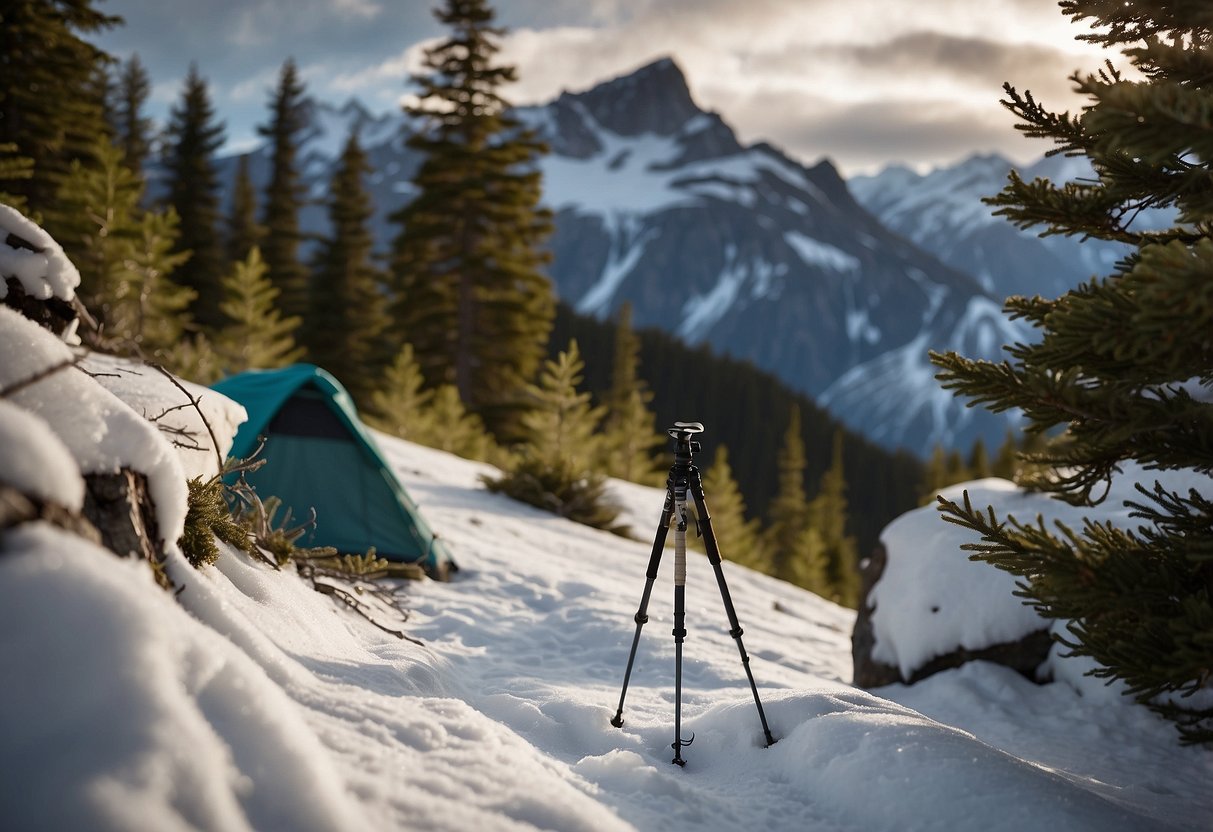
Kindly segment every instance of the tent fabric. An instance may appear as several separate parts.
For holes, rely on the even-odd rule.
[[[344,553],[363,553],[373,546],[378,555],[389,560],[420,563],[430,575],[443,576],[454,568],[448,551],[424,521],[417,507],[386,463],[371,434],[359,420],[351,397],[333,376],[312,364],[297,364],[282,369],[249,371],[224,379],[212,388],[245,406],[249,419],[238,429],[230,456],[244,459],[253,453],[264,436],[263,466],[245,477],[261,496],[277,496],[295,521],[306,519],[314,508],[317,522],[299,542],[308,546],[331,546]]]

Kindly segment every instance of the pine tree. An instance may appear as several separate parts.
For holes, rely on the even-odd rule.
[[[1001,478],[1014,481],[1016,477],[1019,465],[1018,454],[1018,447],[1014,431],[1008,430],[1003,442],[999,448],[992,464],[992,475]]]
[[[19,189],[4,183],[19,183],[32,177],[33,173],[34,161],[29,157],[19,155],[18,149],[15,143],[0,144],[0,201],[20,210],[24,208],[26,201],[23,195],[13,192]]]
[[[373,392],[365,417],[369,425],[403,439],[427,445],[434,427],[430,422],[430,406],[434,396],[434,391],[423,389],[424,381],[410,345],[406,343],[397,355],[380,380],[379,388]]]
[[[968,464],[968,473],[972,479],[980,479],[992,476],[992,468],[987,450],[983,439],[979,436],[975,441],[971,449]]]
[[[117,272],[117,292],[107,311],[113,331],[132,342],[143,356],[162,360],[181,338],[189,319],[187,310],[194,296],[193,290],[178,284],[172,278],[189,254],[174,251],[178,230],[178,217],[171,207],[164,212],[147,212],[142,215],[139,226],[139,234],[128,248]]]
[[[66,250],[72,252],[71,258],[82,278],[77,294],[105,331],[110,331],[115,323],[113,307],[121,291],[121,270],[141,234],[139,206],[143,195],[143,184],[122,162],[122,151],[103,134],[96,135],[89,155],[97,161],[85,166],[78,158],[71,165],[69,177],[62,185],[59,201],[65,219],[56,238]]]
[[[257,131],[270,142],[271,169],[264,200],[262,251],[270,279],[281,292],[281,305],[285,314],[303,319],[308,312],[308,270],[301,261],[299,250],[302,239],[299,223],[299,213],[306,199],[297,159],[301,137],[310,122],[310,105],[293,59],[288,59],[281,68],[278,84],[271,97],[269,122]]]
[[[639,377],[639,341],[631,326],[632,312],[630,303],[625,303],[620,309],[615,329],[615,345],[611,388],[605,402],[606,412],[603,427],[606,472],[611,476],[646,484],[657,484],[660,476],[654,461],[654,450],[663,445],[663,437],[656,429],[654,416],[649,407],[652,395]]]
[[[138,177],[143,177],[145,165],[151,153],[152,121],[144,115],[144,109],[151,92],[151,81],[137,54],[133,54],[123,65],[117,90],[118,96],[114,111],[116,140],[123,149],[125,163]]]
[[[452,385],[441,385],[433,391],[434,395],[430,403],[427,416],[422,423],[428,433],[420,433],[414,441],[470,459],[492,461],[499,451],[479,416],[466,410],[456,388]]]
[[[508,105],[497,90],[517,78],[513,67],[492,64],[502,30],[491,25],[495,15],[484,0],[448,0],[435,14],[454,34],[425,52],[424,65],[431,74],[416,77],[421,104],[408,110],[426,124],[407,143],[424,157],[413,181],[418,195],[391,218],[403,228],[394,241],[391,267],[398,298],[392,312],[398,330],[407,335],[429,384],[454,383],[466,405],[482,415],[493,433],[511,441],[523,432],[519,415],[526,405],[522,392],[542,359],[554,312],[551,285],[539,268],[549,258],[538,248],[551,231],[551,213],[539,207],[541,178],[535,158],[546,149],[508,113]]]
[[[263,231],[256,218],[256,193],[252,181],[249,168],[250,163],[248,154],[242,154],[238,160],[231,191],[231,200],[226,222],[226,235],[225,239],[226,257],[229,267],[233,264],[245,260],[254,246],[259,246],[263,236]]]
[[[189,259],[179,268],[177,280],[197,293],[190,311],[201,326],[212,329],[223,323],[219,307],[222,292],[220,284],[224,260],[219,228],[221,219],[218,176],[213,158],[223,142],[223,126],[215,121],[215,115],[207,85],[195,66],[191,64],[179,104],[172,109],[166,133],[165,162],[168,179],[167,204],[173,207],[180,217],[180,233],[177,243],[177,252],[190,252]]]
[[[860,583],[858,569],[858,554],[855,539],[846,532],[848,505],[846,495],[847,487],[843,464],[843,436],[837,430],[834,435],[831,465],[822,476],[817,494],[810,502],[808,508],[809,526],[819,533],[825,561],[825,583],[829,586],[826,596],[840,604],[855,608],[859,599]]]
[[[527,386],[535,405],[523,417],[526,442],[516,463],[500,478],[485,480],[489,488],[576,521],[602,528],[613,528],[619,510],[605,498],[605,478],[593,470],[592,463],[599,452],[597,430],[604,410],[591,406],[589,393],[579,392],[583,367],[575,340],[553,360],[546,361],[538,383]]]
[[[1213,38],[1207,4],[1169,0],[1124,3],[1066,0],[1065,14],[1097,25],[1082,39],[1123,50],[1138,73],[1131,80],[1109,64],[1097,74],[1072,76],[1076,89],[1090,100],[1079,115],[1058,114],[1007,84],[1005,105],[1019,117],[1024,134],[1052,139],[1057,153],[1087,157],[1095,171],[1094,180],[1058,185],[1045,180],[1025,182],[1015,174],[991,204],[1020,227],[1042,226],[1045,234],[1080,235],[1125,243],[1134,249],[1107,277],[1095,278],[1055,300],[1010,298],[1006,309],[1039,329],[1039,339],[1010,347],[1010,360],[999,364],[971,361],[953,353],[933,356],[945,386],[997,412],[1019,406],[1035,432],[1062,427],[1066,430],[1032,458],[1046,467],[1028,483],[1082,506],[1104,499],[1111,476],[1128,461],[1148,469],[1213,472],[1213,412],[1192,394],[1213,384],[1209,340],[1213,322],[1213,185],[1208,160],[1213,158]],[[1019,576],[1023,595],[1045,615],[1068,621],[1065,642],[1075,654],[1096,660],[1096,677],[1124,680],[1130,693],[1175,720],[1185,740],[1213,742],[1213,708],[1181,694],[1210,689],[1213,663],[1213,496],[1208,488],[1170,493],[1156,482],[1131,504],[1140,525],[1134,532],[1088,522],[1080,532],[995,516],[968,502],[942,504],[945,518],[982,535],[973,555]],[[1177,225],[1153,232],[1134,228],[1133,219],[1144,208],[1174,209]]]
[[[16,144],[17,155],[32,160],[34,176],[11,181],[5,189],[27,202],[29,212],[42,215],[47,230],[58,240],[66,214],[58,205],[58,192],[69,176],[73,159],[91,163],[97,136],[109,134],[97,93],[94,73],[112,59],[108,55],[79,36],[100,32],[120,22],[120,18],[98,12],[90,0],[32,0],[5,4],[0,23],[0,53],[4,65],[0,75],[0,145]]]
[[[299,318],[284,317],[276,302],[279,291],[270,281],[259,249],[254,246],[245,260],[235,265],[231,272],[222,279],[223,299],[219,307],[227,322],[216,335],[215,351],[220,356],[224,372],[232,374],[252,369],[281,367],[302,358],[303,350],[297,347],[292,334],[300,324]]]
[[[377,385],[381,364],[381,336],[388,322],[383,310],[382,275],[372,262],[373,237],[368,226],[373,213],[371,200],[363,182],[370,166],[355,134],[348,138],[330,187],[329,215],[332,235],[323,241],[316,255],[312,295],[305,331],[313,336],[307,343],[310,360],[328,370],[342,382],[360,407],[366,408]]]
[[[810,526],[808,504],[804,484],[806,466],[805,447],[802,435],[800,407],[794,405],[791,410],[788,428],[785,433],[778,463],[779,476],[777,493],[770,506],[766,542],[772,561],[772,575],[823,594],[826,587],[826,569],[824,544],[819,531]]]
[[[704,475],[703,486],[719,550],[723,558],[763,572],[771,572],[771,561],[761,541],[759,524],[757,520],[746,518],[746,505],[729,463],[727,446],[721,444],[716,448],[714,461]]]

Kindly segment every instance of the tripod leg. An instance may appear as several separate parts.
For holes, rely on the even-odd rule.
[[[634,618],[636,627],[623,682],[617,712],[610,722],[614,727],[622,727],[624,721],[622,716],[625,698],[643,625],[648,621],[647,610],[653,586],[658,574],[660,561],[674,507],[674,494],[668,487],[661,517],[655,535],[651,555],[646,574],[646,581],[638,610]]]
[[[691,744],[693,738],[684,742],[681,737],[681,706],[683,642],[687,633],[685,626],[686,533],[687,525],[685,495],[679,486],[679,496],[675,498],[676,502],[674,593],[674,625],[672,633],[674,637],[676,650],[675,679],[675,737],[672,746],[675,752],[672,762],[680,766],[686,766],[681,756],[681,749]]]
[[[708,558],[713,568],[731,629],[728,633],[736,642],[744,669],[750,685],[761,722],[767,746],[774,744],[775,740],[770,732],[754,678],[750,666],[750,662],[742,641],[743,630],[740,625],[722,569],[721,559],[705,500],[701,481],[697,470],[693,470],[688,485],[697,509]]]

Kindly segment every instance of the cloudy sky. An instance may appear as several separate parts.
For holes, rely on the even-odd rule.
[[[509,93],[516,103],[542,102],[566,90],[578,91],[664,56],[673,56],[687,75],[691,91],[701,106],[720,112],[745,141],[769,140],[808,163],[828,155],[847,173],[870,172],[892,161],[924,169],[977,152],[999,151],[1023,162],[1046,150],[1015,133],[1011,115],[998,105],[1004,79],[1057,107],[1076,107],[1067,77],[1074,69],[1097,69],[1102,53],[1073,39],[1082,30],[1059,13],[1055,0],[536,0],[496,0],[499,22],[510,30],[503,43],[502,59],[518,66],[522,81]],[[395,110],[426,43],[443,35],[427,0],[104,0],[101,9],[124,18],[126,24],[100,37],[100,45],[121,58],[137,51],[155,81],[151,115],[162,118],[177,97],[191,60],[208,80],[232,149],[244,149],[254,141],[256,124],[266,119],[266,101],[282,61],[293,55],[312,94],[337,103],[355,95],[376,112]]]

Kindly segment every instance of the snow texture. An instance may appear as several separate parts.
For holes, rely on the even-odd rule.
[[[916,830],[989,829],[1146,830],[1199,828],[1213,809],[1207,786],[1213,767],[1206,751],[1178,746],[1168,723],[1123,699],[1093,702],[1058,684],[1038,687],[999,667],[977,664],[875,695],[848,687],[852,613],[779,581],[728,563],[725,568],[776,744],[766,748],[708,561],[689,554],[683,728],[695,734],[685,770],[671,765],[673,644],[669,603],[670,557],[661,565],[620,729],[611,727],[651,545],[588,529],[485,491],[477,478],[491,468],[380,435],[387,458],[423,511],[457,553],[463,569],[454,583],[408,583],[400,593],[412,616],[401,625],[425,647],[391,638],[286,572],[276,572],[225,547],[215,567],[197,573],[170,551],[170,571],[185,588],[176,600],[153,584],[144,564],[119,561],[57,530],[34,525],[5,536],[0,564],[0,663],[18,684],[0,686],[0,816],[13,828],[563,830]],[[662,491],[613,481],[610,488],[639,537],[649,537],[661,513]]]
[[[58,367],[36,382],[24,386],[7,396],[8,401],[40,418],[65,445],[83,474],[113,474],[125,468],[146,474],[160,532],[165,541],[177,541],[184,527],[187,492],[185,472],[173,447],[151,423],[73,364],[78,361],[72,349],[46,330],[12,310],[0,306],[0,354],[6,358],[0,365],[0,389],[8,389]]]
[[[212,389],[179,379],[175,383],[158,370],[142,362],[91,352],[80,364],[104,387],[146,418],[153,420],[165,436],[176,434],[185,441],[174,445],[186,477],[207,479],[219,473],[219,459],[227,457],[239,426],[248,419],[242,406]],[[197,407],[190,403],[191,397],[199,403]],[[213,446],[218,442],[218,454]]]
[[[28,295],[41,301],[54,297],[70,301],[75,295],[75,290],[80,282],[80,276],[59,245],[48,233],[11,206],[0,203],[0,278],[16,277]],[[7,240],[10,234],[36,247],[37,251],[12,246]],[[8,290],[4,280],[0,279],[0,298],[7,297]]]
[[[81,510],[84,498],[84,484],[78,467],[69,450],[43,420],[10,402],[0,399],[0,450],[5,463],[0,467],[0,483],[14,488],[27,496],[41,501],[52,502],[75,511]]]

